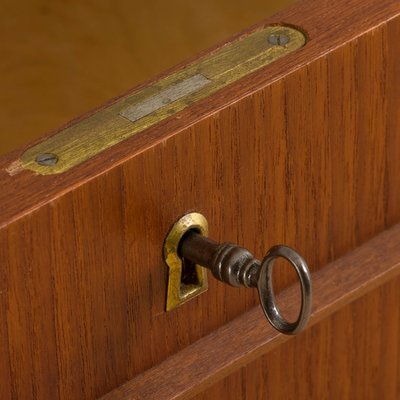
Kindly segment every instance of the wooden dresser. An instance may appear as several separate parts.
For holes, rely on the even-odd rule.
[[[24,6],[6,1],[0,30],[7,39],[0,46],[3,59],[0,68],[1,139],[0,174],[0,399],[70,400],[299,399],[399,400],[400,396],[400,114],[400,2],[396,0],[305,0],[297,2],[153,1],[139,5],[123,0],[91,2],[87,0],[73,4],[39,2]],[[263,314],[256,289],[229,286],[208,273],[208,287],[201,277],[177,275],[182,304],[166,312],[168,286],[173,274],[165,262],[165,240],[173,224],[186,213],[201,213],[208,221],[208,237],[219,243],[230,242],[246,248],[261,260],[271,246],[282,243],[298,251],[308,263],[313,290],[312,312],[306,328],[296,335],[284,335],[272,327]],[[278,261],[272,278],[281,312],[291,320],[299,313],[300,296],[298,278],[288,263]],[[204,283],[196,296],[184,297],[180,291]],[[98,108],[66,124],[92,107]],[[134,89],[109,100],[135,84]]]

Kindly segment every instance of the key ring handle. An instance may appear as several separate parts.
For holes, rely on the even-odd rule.
[[[311,314],[312,294],[312,290],[310,273],[306,262],[297,252],[288,246],[280,245],[276,245],[269,250],[261,264],[261,268],[257,284],[261,303],[264,312],[267,318],[273,327],[284,334],[295,334],[302,330],[306,325]],[[276,303],[273,286],[272,277],[274,262],[279,257],[286,259],[296,271],[301,287],[301,308],[296,322],[289,322],[282,316]]]

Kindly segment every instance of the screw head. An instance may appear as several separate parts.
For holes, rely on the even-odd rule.
[[[290,39],[286,34],[280,33],[273,33],[275,34],[270,34],[268,37],[268,42],[273,45],[276,46],[284,46],[288,44],[290,40]]]
[[[37,156],[35,160],[36,162],[37,163],[42,166],[51,166],[55,165],[58,161],[59,160],[58,156],[52,153],[42,153]]]

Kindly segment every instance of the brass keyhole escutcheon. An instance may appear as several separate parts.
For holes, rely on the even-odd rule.
[[[179,247],[183,238],[188,232],[193,231],[202,236],[208,236],[208,224],[206,218],[200,213],[193,212],[185,215],[174,224],[168,234],[164,242],[163,251],[164,259],[169,268],[168,275],[168,282],[166,310],[169,311],[198,295],[208,289],[206,269],[192,261],[180,256],[180,251]]]

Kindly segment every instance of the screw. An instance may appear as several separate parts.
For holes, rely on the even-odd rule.
[[[289,43],[290,39],[286,34],[278,33],[274,34],[270,34],[268,37],[268,42],[273,45],[276,46],[284,46]]]
[[[58,161],[58,156],[54,154],[50,153],[42,153],[37,156],[35,160],[39,165],[44,166],[51,166],[55,165]]]

